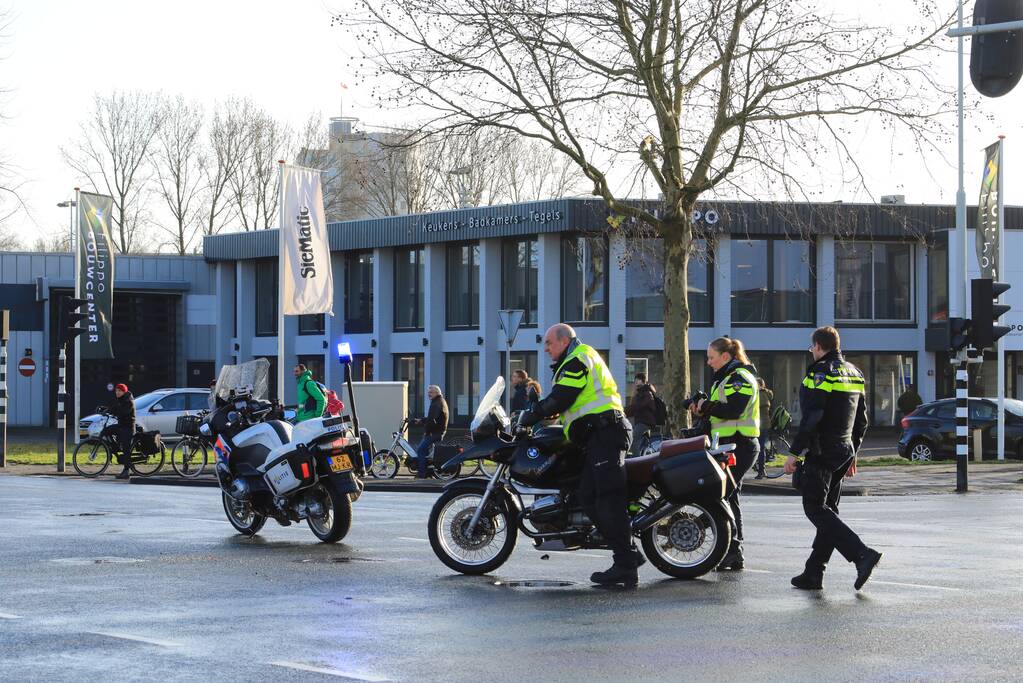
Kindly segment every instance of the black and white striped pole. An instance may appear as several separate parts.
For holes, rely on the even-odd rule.
[[[56,418],[58,433],[57,466],[57,473],[65,473],[66,423],[66,353],[65,348],[61,346],[58,359],[58,378],[57,409]]]
[[[963,493],[968,492],[968,463],[969,441],[968,406],[968,364],[966,350],[961,350],[957,358],[957,363],[955,371],[955,412],[957,477],[956,492]]]

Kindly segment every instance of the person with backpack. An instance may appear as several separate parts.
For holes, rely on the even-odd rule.
[[[312,372],[303,364],[297,364],[294,369],[294,374],[297,384],[297,404],[295,420],[295,424],[309,419],[321,417],[326,406],[326,399],[317,382],[312,379]]]
[[[755,479],[762,479],[766,477],[766,463],[767,441],[771,426],[773,391],[767,388],[766,384],[762,377],[758,377],[757,380],[759,390],[760,414],[760,434],[759,438],[760,450],[756,465],[756,475]]]
[[[633,436],[632,449],[629,457],[636,457],[642,454],[642,450],[649,441],[645,438],[658,423],[657,416],[657,398],[655,388],[647,382],[647,377],[645,373],[636,373],[633,398],[625,410],[625,415],[630,418],[633,426]]]
[[[734,338],[720,337],[711,342],[707,349],[707,363],[714,372],[709,397],[689,407],[692,413],[709,418],[710,435],[717,438],[720,443],[734,443],[736,463],[732,470],[736,483],[736,489],[727,499],[735,518],[729,550],[718,566],[718,570],[742,570],[744,566],[742,517],[740,507],[740,496],[743,477],[757,459],[760,447],[758,438],[760,434],[760,404],[756,371],[746,354],[742,342]]]

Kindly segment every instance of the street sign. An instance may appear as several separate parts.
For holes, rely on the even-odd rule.
[[[25,377],[30,377],[35,373],[36,367],[35,361],[26,357],[21,360],[18,365],[18,370],[21,375]]]
[[[499,310],[499,322],[501,327],[505,332],[508,345],[513,343],[524,316],[525,311],[520,309],[514,309],[512,310]]]

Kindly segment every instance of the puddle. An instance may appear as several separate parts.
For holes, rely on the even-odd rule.
[[[502,581],[498,580],[492,584],[498,586],[516,588],[557,588],[574,586],[577,583],[570,581],[546,580],[531,580],[509,581]]]
[[[109,514],[105,512],[86,512],[84,513],[69,513],[57,514],[54,516],[61,517],[93,517],[106,516]]]
[[[116,557],[98,557],[94,558],[60,558],[51,560],[52,562],[61,564],[79,566],[98,564],[135,564],[147,562],[147,560],[138,558]]]
[[[383,562],[386,560],[375,558],[340,556],[320,558],[308,558],[297,560],[298,563],[315,564],[344,564],[354,562]]]

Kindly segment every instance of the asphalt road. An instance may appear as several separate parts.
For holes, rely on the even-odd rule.
[[[1019,656],[1023,653],[1023,535],[1019,531],[1023,500],[1015,494],[851,499],[842,502],[846,518],[886,557],[863,593],[852,590],[854,571],[844,563],[829,570],[824,593],[805,593],[789,588],[788,578],[800,569],[812,535],[796,498],[747,499],[747,572],[690,582],[669,581],[648,564],[641,571],[641,587],[632,591],[595,589],[586,582],[590,572],[607,567],[608,555],[600,552],[554,553],[545,562],[523,536],[511,561],[494,576],[471,578],[452,574],[432,555],[424,528],[433,494],[368,493],[356,504],[353,531],[342,545],[320,545],[304,525],[282,528],[270,521],[259,538],[243,539],[225,521],[216,490],[125,485],[109,481],[10,476],[0,478],[0,681],[123,681],[395,680],[406,681],[887,681],[1020,680]],[[559,587],[514,587],[515,580],[565,582]]]

